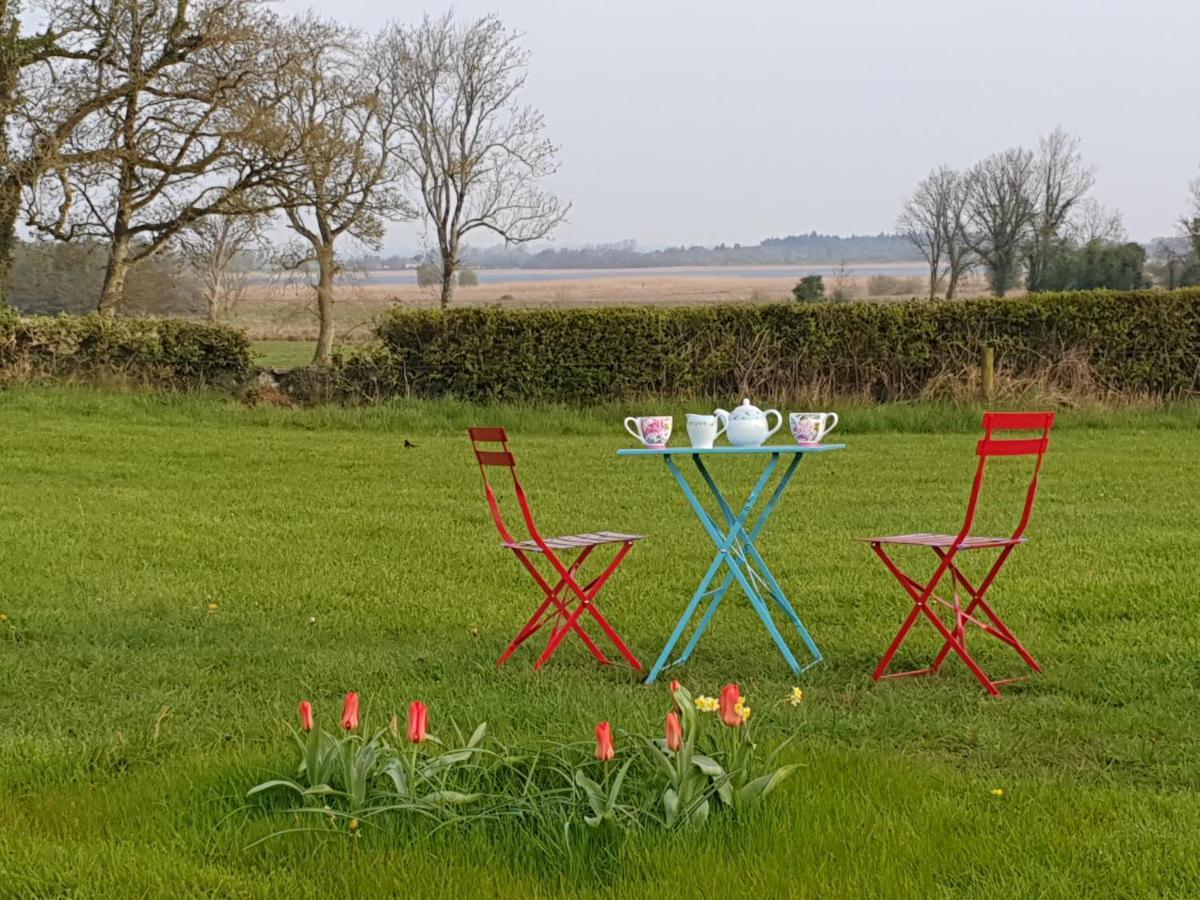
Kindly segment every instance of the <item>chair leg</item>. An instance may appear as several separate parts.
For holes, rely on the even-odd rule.
[[[950,570],[972,599],[963,613],[963,618],[969,620],[976,609],[981,609],[995,627],[994,636],[1013,647],[1027,665],[1035,672],[1041,673],[1041,667],[1028,651],[1024,648],[986,601],[985,595],[1012,551],[1010,545],[1003,550],[978,588],[975,588],[957,566],[951,561]],[[935,671],[939,668],[950,651],[949,647],[943,646],[933,665]],[[934,547],[935,552],[940,558],[945,556],[944,551]]]
[[[920,614],[920,607],[914,604],[913,608],[905,620],[902,626],[873,673],[873,680],[878,681],[884,678],[894,656],[897,651],[906,638],[908,633]]]
[[[954,633],[949,630],[928,604],[942,578],[953,565],[954,551],[942,555],[942,560],[930,581],[923,587],[900,569],[879,544],[871,544],[876,553],[908,593],[914,604],[914,609],[909,615],[875,672],[875,681],[883,678],[894,654],[905,639],[919,615],[924,615],[942,636],[945,642],[943,649],[954,651],[990,694],[996,697],[1000,693],[997,687],[967,651],[965,645]],[[903,674],[921,674],[934,672],[934,667],[926,669]]]
[[[567,622],[552,635],[550,641],[534,666],[535,670],[539,670],[557,649],[569,629],[584,634],[578,620],[585,611],[590,614],[625,659],[638,672],[642,671],[641,664],[612,627],[593,605],[594,598],[621,563],[632,548],[633,542],[629,541],[623,544],[605,570],[584,588],[579,585],[572,570],[565,569],[553,554],[547,554],[551,561],[560,572],[567,588],[577,597],[578,603],[568,616]]]
[[[518,550],[513,551],[543,591],[546,598],[498,660],[496,665],[503,665],[522,643],[543,627],[557,615],[567,620],[566,628],[573,628],[581,637],[588,649],[597,660],[606,665],[611,663],[584,629],[576,621],[572,626],[566,603],[558,596],[567,584],[567,575],[572,577],[590,554],[593,548],[588,546],[574,561],[571,566],[565,569],[557,585],[552,588],[527,555]],[[548,609],[552,604],[555,608],[554,612],[547,617]]]

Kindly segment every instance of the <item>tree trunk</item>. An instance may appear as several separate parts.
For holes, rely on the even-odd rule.
[[[456,266],[454,260],[448,260],[444,258],[442,266],[442,277],[440,301],[440,308],[443,310],[447,309],[453,299],[455,270]]]
[[[20,186],[14,181],[6,179],[0,186],[0,306],[7,305],[9,297],[9,280],[16,244],[15,228],[20,206]]]
[[[219,323],[221,316],[221,309],[219,289],[215,285],[209,284],[204,287],[203,294],[206,304],[208,321],[212,323]]]
[[[113,239],[109,249],[109,254],[97,310],[101,315],[110,316],[114,315],[123,299],[126,279],[130,265],[129,255],[130,239],[127,234],[121,234]]]
[[[957,267],[952,263],[950,267],[947,284],[946,299],[951,300],[955,299],[957,288],[957,284],[960,277],[960,272]]]
[[[318,250],[317,255],[319,274],[316,291],[319,322],[319,331],[316,350],[313,359],[313,365],[326,365],[330,363],[334,337],[333,310],[334,275],[334,252],[330,245]]]
[[[929,301],[937,300],[937,287],[940,280],[939,276],[940,264],[940,260],[934,260],[930,261],[929,290]]]

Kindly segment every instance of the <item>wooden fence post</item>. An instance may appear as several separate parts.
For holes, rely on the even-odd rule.
[[[981,383],[983,398],[988,401],[993,400],[995,389],[995,362],[994,349],[990,346],[985,346],[983,351],[981,365]]]

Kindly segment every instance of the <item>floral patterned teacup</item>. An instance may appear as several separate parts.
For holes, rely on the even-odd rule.
[[[820,443],[823,438],[837,426],[839,419],[837,413],[789,413],[789,423],[792,434],[799,445],[811,445]]]
[[[652,448],[658,448],[665,447],[671,434],[673,421],[671,416],[648,416],[644,417],[629,417],[625,419],[624,425],[627,430],[647,447]]]

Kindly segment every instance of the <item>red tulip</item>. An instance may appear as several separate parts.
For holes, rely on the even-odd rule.
[[[410,704],[408,712],[408,739],[411,743],[418,744],[424,742],[427,736],[428,708],[423,702],[416,700]]]
[[[724,724],[733,728],[743,724],[742,714],[737,708],[741,699],[739,686],[735,683],[729,683],[722,689],[719,702],[719,711]]]
[[[355,692],[349,692],[345,697],[341,725],[344,730],[351,731],[357,728],[359,723],[359,695]]]
[[[670,692],[672,697],[672,701],[675,709],[679,710],[679,705],[675,698],[675,694],[682,686],[678,680],[672,680],[670,683]]]
[[[299,705],[299,712],[302,730],[306,732],[312,731],[314,724],[314,720],[312,704],[308,701],[302,701]]]
[[[613,759],[615,754],[614,744],[613,746],[611,727],[608,721],[603,721],[598,724],[595,731],[596,743],[596,758],[601,761],[608,761]]]
[[[665,722],[665,735],[666,745],[669,751],[677,752],[681,749],[682,743],[682,729],[678,713],[673,710],[667,714]]]

